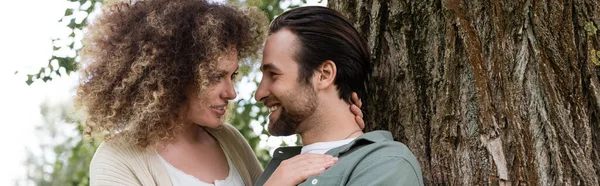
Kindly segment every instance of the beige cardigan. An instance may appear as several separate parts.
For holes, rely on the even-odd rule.
[[[90,164],[90,186],[119,185],[167,186],[172,186],[170,179],[155,150],[149,149],[141,151],[135,146],[121,147],[117,147],[108,143],[102,143],[98,148]],[[232,125],[224,124],[216,129],[207,129],[207,131],[213,135],[230,157],[241,176],[246,186],[252,186],[261,174],[263,170],[252,150],[241,134]]]

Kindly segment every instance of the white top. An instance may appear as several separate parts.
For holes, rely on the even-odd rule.
[[[341,147],[339,146],[345,145],[351,142],[357,138],[350,138],[344,140],[325,142],[319,142],[308,145],[302,147],[301,152],[301,154],[308,153],[320,154],[324,154],[328,151],[334,148]]]
[[[160,160],[165,167],[173,186],[244,186],[244,183],[239,173],[231,161],[229,156],[225,151],[225,153],[229,167],[229,171],[228,175],[225,180],[215,180],[213,184],[204,182],[191,175],[187,174],[173,166],[169,163],[163,158],[158,154]]]

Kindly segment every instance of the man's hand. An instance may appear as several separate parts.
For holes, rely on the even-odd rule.
[[[305,154],[301,154],[286,160],[282,161],[281,163],[266,182],[264,186],[288,186],[297,185],[304,181],[311,176],[320,174],[333,165],[339,161],[337,157],[332,157],[331,155],[321,154],[315,154],[307,153]]]

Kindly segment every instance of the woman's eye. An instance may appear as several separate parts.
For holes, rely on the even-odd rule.
[[[237,77],[239,73],[238,72],[234,72],[231,76],[232,79],[236,79],[236,77]]]
[[[222,77],[223,79],[224,75],[222,74],[220,74],[218,75],[213,76],[212,80],[213,78],[213,81],[220,81]]]

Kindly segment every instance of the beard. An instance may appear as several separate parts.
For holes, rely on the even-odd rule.
[[[291,135],[296,134],[301,123],[309,117],[313,115],[316,110],[318,103],[318,99],[315,90],[308,86],[302,86],[300,91],[288,91],[285,95],[279,96],[281,104],[279,117],[273,121],[269,121],[268,131],[271,135],[276,136],[287,136]]]

